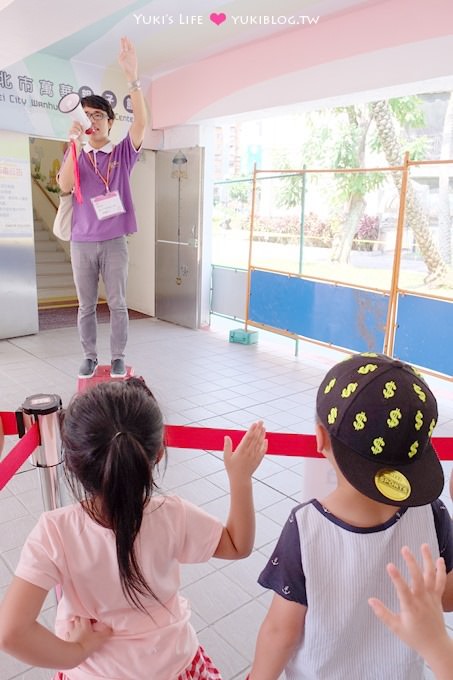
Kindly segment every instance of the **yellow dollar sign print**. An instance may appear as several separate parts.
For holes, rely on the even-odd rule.
[[[436,423],[435,419],[432,419],[432,420],[429,427],[429,437],[431,437],[436,424]]]
[[[328,423],[332,425],[335,421],[337,417],[338,411],[337,407],[332,407],[327,417]]]
[[[347,398],[353,394],[357,388],[358,384],[359,383],[350,383],[342,390],[341,394],[342,398]]]
[[[334,386],[336,382],[336,378],[332,378],[326,386],[324,390],[325,395],[326,394],[330,392]]]
[[[388,381],[387,383],[386,381],[383,391],[383,396],[387,399],[393,397],[395,394],[397,387],[394,381]]]
[[[422,428],[423,424],[423,413],[419,410],[418,410],[415,417],[415,428],[416,430],[420,430]]]
[[[357,430],[361,430],[364,429],[367,418],[366,414],[363,411],[356,414],[355,419],[353,423],[353,427]]]
[[[412,370],[414,373],[416,375],[421,378],[422,378],[422,375],[415,367],[411,366]]]
[[[411,446],[408,453],[409,458],[411,458],[415,456],[417,452],[419,446],[419,442],[417,441],[415,441]]]
[[[357,371],[359,373],[365,375],[377,369],[379,367],[375,364],[367,364],[358,368]]]
[[[413,384],[413,388],[416,394],[417,394],[419,398],[422,402],[426,402],[426,395],[420,387],[419,385],[415,384]]]
[[[399,408],[397,408],[392,410],[389,414],[389,418],[387,419],[387,423],[390,428],[393,428],[398,426],[402,416],[401,412]]]
[[[382,452],[385,445],[385,441],[382,437],[378,437],[373,440],[373,444],[371,448],[372,453],[376,455]]]

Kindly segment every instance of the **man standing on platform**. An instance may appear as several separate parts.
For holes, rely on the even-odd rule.
[[[134,118],[127,136],[117,145],[113,145],[108,136],[116,116],[110,104],[104,97],[93,95],[82,98],[81,103],[92,124],[89,140],[83,145],[84,130],[80,122],[74,122],[69,132],[70,138],[75,140],[83,202],[78,204],[74,195],[71,240],[71,260],[79,304],[78,327],[84,358],[79,370],[79,377],[88,378],[94,375],[98,361],[96,341],[97,337],[96,309],[98,298],[99,275],[103,278],[110,315],[111,377],[126,377],[125,354],[128,332],[128,313],[126,301],[126,289],[128,269],[128,253],[126,236],[137,231],[129,178],[142,144],[147,122],[146,106],[138,77],[138,64],[134,45],[126,38],[122,38],[118,62],[127,79]],[[64,193],[72,192],[76,181],[72,155],[67,153],[58,177],[59,186]]]

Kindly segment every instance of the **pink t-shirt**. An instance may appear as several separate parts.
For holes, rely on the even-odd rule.
[[[152,498],[144,513],[142,526],[136,544],[137,557],[147,583],[165,607],[151,598],[144,600],[149,616],[132,607],[125,598],[121,589],[113,532],[93,522],[78,503],[43,514],[24,545],[15,575],[48,591],[60,583],[64,594],[58,605],[54,632],[64,640],[69,621],[75,616],[95,619],[111,627],[114,633],[101,649],[76,668],[64,673],[72,680],[158,680],[174,679],[189,665],[198,647],[196,634],[189,622],[190,610],[188,602],[179,594],[180,580],[180,563],[200,563],[212,558],[221,537],[222,523],[199,508],[177,496],[160,496]]]

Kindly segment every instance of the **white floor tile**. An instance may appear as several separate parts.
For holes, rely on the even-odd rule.
[[[14,496],[10,496],[5,498],[0,497],[0,533],[4,524],[13,520],[25,516],[29,514],[23,504]]]
[[[267,611],[264,605],[257,600],[253,600],[216,622],[213,627],[215,631],[244,656],[250,663],[253,659],[257,634]]]
[[[202,505],[203,503],[207,503],[225,494],[221,489],[210,482],[206,479],[196,479],[191,482],[172,489],[173,493],[179,495],[195,504]]]
[[[223,680],[233,680],[239,673],[245,677],[245,670],[248,666],[248,661],[231,645],[223,638],[210,626],[200,632],[199,637],[201,643],[212,660],[221,673]]]
[[[227,565],[222,568],[222,573],[243,589],[253,597],[257,597],[262,594],[263,588],[257,582],[257,578],[267,563],[267,559],[263,554],[258,551],[254,551],[248,558],[232,562],[227,562]],[[222,567],[222,560],[213,560]]]
[[[188,598],[191,603],[192,609],[196,612],[206,621],[211,624],[220,619],[229,613],[251,600],[251,596],[225,576],[222,570],[218,570],[199,581],[193,583],[183,589],[183,595]]]

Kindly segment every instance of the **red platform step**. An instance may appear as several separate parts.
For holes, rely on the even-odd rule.
[[[82,378],[78,377],[77,384],[77,392],[83,392],[87,389],[105,381],[121,381],[133,376],[134,376],[134,369],[130,366],[126,366],[126,377],[118,377],[112,378],[110,375],[110,365],[98,365],[94,375],[90,378]]]

